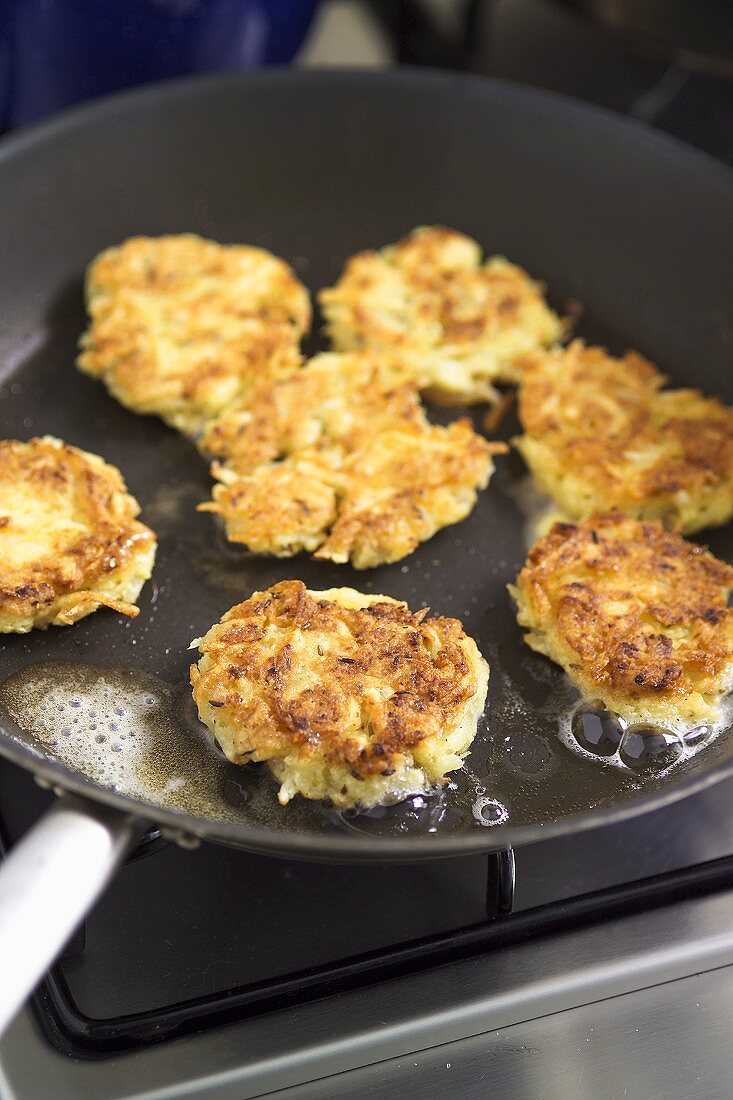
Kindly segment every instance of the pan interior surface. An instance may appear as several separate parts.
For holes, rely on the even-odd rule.
[[[491,254],[504,254],[547,283],[554,308],[583,303],[578,334],[620,353],[633,346],[657,362],[674,384],[694,385],[730,401],[731,316],[727,259],[733,251],[733,184],[720,166],[640,127],[561,99],[487,81],[453,76],[282,72],[183,82],[113,98],[5,142],[0,152],[0,198],[5,214],[0,259],[6,278],[0,330],[0,415],[3,437],[58,436],[119,466],[159,539],[158,560],[133,622],[101,610],[73,627],[3,637],[0,661],[1,752],[52,781],[137,810],[174,828],[272,852],[373,858],[445,855],[527,841],[659,806],[733,772],[733,741],[726,733],[664,777],[644,779],[576,757],[559,739],[560,724],[577,700],[560,670],[524,645],[507,590],[527,554],[527,475],[517,454],[497,460],[497,473],[467,521],[441,532],[404,561],[361,573],[299,556],[283,562],[226,545],[209,516],[194,511],[211,489],[205,464],[190,443],[155,419],[131,415],[74,366],[76,343],[85,325],[81,276],[98,251],[131,235],[193,231],[220,241],[259,244],[288,259],[312,291],[334,282],[349,254],[395,240],[417,224],[444,223],[471,234]],[[234,768],[215,753],[194,714],[188,686],[189,645],[237,601],[288,576],[318,590],[346,584],[460,619],[491,665],[490,707],[466,765],[440,793],[363,815],[344,814],[300,798],[280,808],[274,782],[263,767]],[[699,535],[719,557],[733,561],[730,526]],[[507,440],[518,431],[510,412],[498,433]],[[317,320],[308,351],[324,347]],[[443,422],[462,412],[431,410]]]

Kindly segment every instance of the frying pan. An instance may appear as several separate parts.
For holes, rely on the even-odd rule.
[[[118,464],[161,541],[157,563],[134,623],[102,610],[74,627],[3,638],[0,660],[0,752],[65,797],[8,858],[0,876],[0,1023],[6,1023],[146,826],[154,823],[184,843],[200,837],[270,854],[319,859],[416,859],[489,850],[583,829],[661,806],[733,774],[733,740],[725,735],[663,778],[643,779],[575,757],[558,738],[558,722],[573,700],[561,671],[524,646],[506,590],[526,555],[526,475],[516,454],[506,458],[469,519],[438,534],[405,561],[364,573],[303,558],[282,562],[226,546],[210,518],[193,509],[209,492],[208,471],[191,444],[156,420],[129,414],[73,366],[76,341],[85,323],[81,284],[85,264],[102,248],[131,234],[194,231],[219,240],[260,244],[289,259],[312,289],[334,282],[348,254],[394,240],[418,223],[445,223],[472,234],[492,253],[504,253],[546,281],[557,309],[578,298],[585,308],[579,333],[619,352],[632,345],[656,360],[676,383],[691,383],[730,400],[733,183],[725,168],[635,124],[559,97],[480,79],[433,73],[269,72],[155,86],[88,106],[4,142],[0,152],[1,254],[0,417],[6,438],[52,433]],[[300,577],[313,589],[348,584],[461,618],[492,665],[490,728],[482,725],[466,766],[440,794],[365,815],[347,815],[301,799],[279,808],[273,782],[263,767],[236,768],[217,757],[193,715],[187,685],[188,645],[236,602],[284,577]],[[730,528],[709,533],[715,553],[733,556]],[[507,439],[518,429],[510,415],[501,429]]]

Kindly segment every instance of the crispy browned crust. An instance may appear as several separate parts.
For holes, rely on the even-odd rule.
[[[430,425],[420,403],[415,383],[378,356],[368,353],[318,356],[294,377],[262,389],[244,412],[232,412],[210,425],[202,440],[202,448],[219,459],[212,471],[220,482],[207,509],[222,514],[230,540],[244,542],[256,551],[287,555],[305,549],[339,562],[351,560],[359,569],[403,557],[442,526],[462,519],[474,505],[477,489],[486,486],[492,469],[491,455],[505,450],[504,444],[491,444],[476,433],[468,420],[458,420],[446,428]]]
[[[264,250],[242,245],[222,245],[187,234],[155,238],[135,237],[100,254],[88,269],[86,292],[91,325],[82,338],[78,365],[84,372],[103,379],[116,398],[137,412],[156,414],[188,434],[196,434],[206,422],[230,406],[244,402],[254,385],[292,373],[300,366],[299,338],[309,328],[311,311],[307,292],[286,263]]]
[[[270,760],[297,751],[298,757],[345,765],[362,777],[388,774],[423,740],[440,736],[457,722],[477,689],[476,669],[466,652],[467,638],[458,620],[442,618],[426,619],[427,609],[413,614],[404,603],[385,600],[357,610],[308,592],[302,581],[284,581],[232,608],[199,644],[203,660],[190,668],[194,698],[205,721],[213,706],[218,723],[229,727],[229,757],[239,762]]]
[[[518,601],[520,624],[528,628],[527,643],[560,663],[586,696],[602,698],[611,708],[630,716],[685,718],[707,717],[704,713],[729,686],[733,659],[733,613],[726,604],[733,585],[733,569],[702,547],[689,543],[654,521],[640,522],[616,512],[595,515],[577,525],[558,523],[531,550],[513,591]]]
[[[148,576],[156,541],[153,531],[135,519],[140,506],[127,491],[119,471],[98,457],[46,436],[25,442],[7,440],[0,442],[0,627],[6,630],[23,629],[52,622],[61,625],[73,622],[102,603],[133,617],[139,610],[132,604],[144,576]]]
[[[516,441],[536,478],[570,518],[582,518],[594,510],[618,507],[626,513],[641,518],[659,518],[673,528],[689,533],[704,526],[726,522],[733,513],[733,409],[694,390],[661,390],[665,380],[652,364],[634,351],[616,359],[601,348],[592,348],[575,341],[567,350],[538,354],[528,361],[520,390],[519,417],[526,434]]]
[[[371,348],[396,355],[435,399],[447,401],[494,399],[491,380],[515,382],[518,377],[516,362],[532,348],[550,345],[564,334],[564,324],[546,305],[541,286],[519,267],[498,256],[482,262],[480,246],[469,237],[440,225],[417,228],[397,243],[378,252],[365,251],[350,258],[336,286],[322,290],[319,297],[336,350]]]

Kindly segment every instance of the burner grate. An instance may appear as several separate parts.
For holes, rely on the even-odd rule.
[[[489,857],[495,873],[489,875],[487,907],[495,916],[477,925],[408,943],[388,950],[359,955],[331,966],[294,973],[280,979],[254,983],[208,997],[201,997],[148,1012],[107,1019],[92,1019],[79,1012],[59,966],[52,971],[35,998],[35,1007],[46,1036],[58,1050],[80,1057],[98,1057],[121,1050],[134,1049],[255,1015],[350,991],[356,988],[498,950],[523,941],[621,917],[733,887],[733,855],[673,872],[512,914],[508,910],[512,893],[514,864],[511,852],[500,852]]]

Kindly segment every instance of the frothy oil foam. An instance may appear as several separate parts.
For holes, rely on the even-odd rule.
[[[29,737],[20,740],[102,786],[138,800],[218,820],[242,821],[242,813],[227,802],[224,791],[228,765],[217,756],[204,732],[187,712],[180,693],[170,685],[138,671],[101,670],[75,662],[43,662],[16,673],[0,687],[0,705]]]

